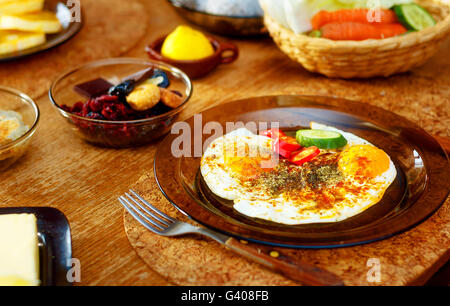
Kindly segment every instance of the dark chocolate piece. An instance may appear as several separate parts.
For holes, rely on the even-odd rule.
[[[145,81],[150,78],[153,74],[153,68],[149,68],[142,70],[131,75],[123,79],[122,82],[130,81],[130,80],[134,81],[136,85],[137,85]]]
[[[93,98],[103,95],[108,93],[109,89],[114,85],[102,78],[99,78],[94,80],[90,81],[74,86],[74,90],[81,95],[82,95],[90,99]]]
[[[103,95],[108,94],[109,90],[115,86],[102,78],[99,78],[94,80],[90,81],[74,86],[74,90],[78,93],[90,99]],[[147,68],[128,76],[122,80],[121,84],[128,81],[132,81],[136,85],[145,81],[150,78],[153,74],[153,68]]]

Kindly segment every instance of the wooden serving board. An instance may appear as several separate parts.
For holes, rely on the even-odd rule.
[[[442,207],[430,218],[415,228],[392,238],[369,244],[358,246],[334,249],[287,249],[273,248],[274,251],[281,251],[291,257],[327,270],[336,274],[348,285],[422,285],[450,258],[450,197]],[[148,231],[136,221],[125,210],[124,215],[125,231],[132,246],[147,265],[174,284],[199,286],[212,285],[240,285],[244,286],[263,285],[300,285],[268,270],[233,253],[214,241],[198,236],[188,236],[177,238],[169,238],[156,235]],[[132,188],[152,204],[169,215],[185,222],[196,224],[177,210],[167,201],[158,188],[151,169]],[[373,263],[380,263],[380,282],[373,282]],[[254,248],[258,248],[258,244],[251,244]]]

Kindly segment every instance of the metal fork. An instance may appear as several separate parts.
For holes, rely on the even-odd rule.
[[[171,237],[189,234],[199,234],[210,238],[224,245],[229,249],[274,271],[278,272],[291,279],[302,283],[306,285],[327,285],[340,286],[344,285],[343,281],[333,273],[308,264],[296,261],[278,251],[274,251],[269,247],[257,244],[243,243],[230,236],[202,227],[198,227],[175,219],[165,214],[153,206],[131,189],[128,193],[117,198],[124,207],[139,223],[152,232],[159,235]]]

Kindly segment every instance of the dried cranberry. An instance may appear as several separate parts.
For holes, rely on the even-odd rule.
[[[81,112],[83,117],[84,117],[91,111],[90,108],[89,103],[85,103],[82,108]]]
[[[113,101],[119,102],[118,100],[118,96],[112,95],[104,95],[102,96],[101,96],[95,99],[97,100],[97,101],[101,103],[106,102],[115,102]]]
[[[71,107],[64,105],[61,107],[65,110],[68,110],[69,112],[74,113],[81,112],[84,104],[81,102],[77,102]]]
[[[114,112],[110,106],[105,106],[101,112],[101,114],[108,120],[117,120],[115,116],[114,117]]]
[[[89,106],[92,112],[96,112],[97,113],[101,112],[102,108],[102,106],[101,102],[98,101],[100,100],[94,99],[91,100],[86,103],[89,103]]]

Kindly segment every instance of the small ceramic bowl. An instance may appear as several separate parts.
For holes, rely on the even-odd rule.
[[[187,74],[191,78],[199,78],[206,75],[218,66],[222,64],[229,64],[235,61],[239,56],[239,49],[234,44],[228,43],[222,43],[210,36],[207,37],[213,46],[215,51],[213,55],[199,60],[174,60],[163,56],[161,53],[162,46],[167,36],[167,35],[158,39],[148,46],[147,45],[146,50],[151,59],[165,62],[179,68]],[[228,56],[227,53],[231,53]]]
[[[5,111],[13,111],[21,115],[24,124],[28,127],[28,131],[22,136],[15,140],[0,146],[0,171],[5,170],[18,160],[26,151],[30,142],[30,140],[35,133],[39,121],[40,113],[37,105],[30,97],[23,93],[14,89],[0,86],[0,110]]]
[[[160,138],[168,133],[181,112],[186,106],[192,94],[192,84],[188,76],[178,69],[164,63],[131,58],[114,58],[91,62],[65,73],[52,84],[48,95],[53,105],[71,127],[77,136],[92,144],[105,147],[121,148],[138,146],[150,143]],[[176,108],[163,114],[145,119],[124,121],[97,120],[81,117],[66,111],[63,105],[72,106],[79,101],[83,102],[87,100],[74,91],[74,86],[97,78],[103,78],[115,84],[115,80],[120,80],[137,72],[148,68],[153,68],[165,71],[171,82],[169,89],[179,91],[184,97],[184,103]]]

